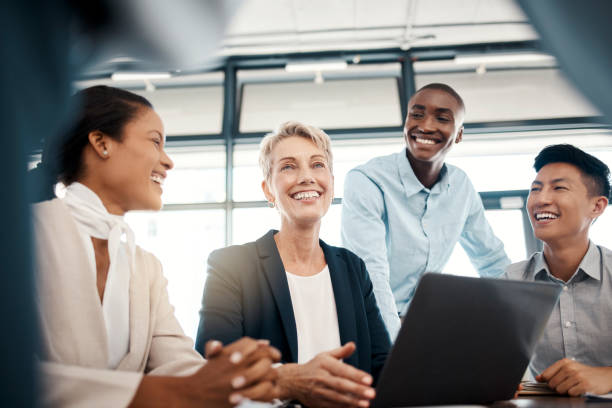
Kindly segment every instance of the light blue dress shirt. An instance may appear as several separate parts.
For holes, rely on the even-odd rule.
[[[445,164],[442,170],[440,180],[430,189],[424,187],[415,175],[404,151],[376,158],[351,170],[346,176],[342,213],[342,244],[363,259],[370,274],[380,311],[392,339],[396,337],[401,324],[397,312],[404,314],[412,298],[419,279],[425,272],[441,272],[452,253],[456,243],[460,242],[481,276],[497,277],[503,274],[505,268],[510,262],[503,248],[503,244],[494,234],[485,217],[481,199],[465,173],[457,167]]]
[[[507,266],[506,277],[515,280],[540,281],[560,284],[563,288],[559,300],[553,311],[542,336],[537,345],[529,367],[531,375],[536,376],[558,360],[569,357],[589,366],[612,366],[612,251],[604,247],[598,246],[590,242],[587,252],[573,276],[566,282],[556,278],[550,272],[542,252],[536,252],[527,260]]]

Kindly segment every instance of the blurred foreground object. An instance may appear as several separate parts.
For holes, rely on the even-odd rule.
[[[612,13],[612,3],[608,0],[589,0],[585,1],[565,0],[517,0],[520,5],[541,37],[543,46],[555,55],[561,66],[571,79],[583,93],[607,118],[612,123],[612,25],[609,20]]]
[[[166,69],[182,69],[200,66],[214,49],[232,12],[237,7],[238,1],[162,0],[135,0],[126,2],[118,0],[93,0],[86,2],[71,0],[11,0],[4,2],[0,18],[0,122],[0,144],[3,153],[0,168],[3,179],[3,189],[0,212],[4,216],[2,241],[0,247],[1,271],[4,293],[0,298],[1,321],[4,335],[0,341],[0,363],[2,370],[2,406],[34,406],[36,402],[35,356],[37,348],[37,317],[33,295],[33,283],[29,204],[30,198],[40,193],[37,181],[26,176],[29,155],[40,148],[42,138],[55,137],[69,122],[71,110],[69,104],[72,80],[87,66],[92,66],[112,56]]]

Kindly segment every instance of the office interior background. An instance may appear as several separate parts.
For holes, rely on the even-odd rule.
[[[381,2],[362,0],[244,0],[238,8],[213,59],[199,70],[137,73],[138,62],[121,56],[91,68],[74,85],[75,90],[100,83],[130,90],[147,97],[165,122],[168,152],[175,164],[164,185],[162,212],[137,212],[126,215],[139,244],[160,258],[169,284],[170,300],[187,335],[195,336],[209,253],[216,248],[252,241],[280,223],[275,209],[268,208],[260,187],[262,176],[257,164],[259,140],[283,121],[298,120],[322,128],[333,138],[335,201],[323,221],[321,236],[329,244],[340,245],[340,222],[345,174],[353,167],[377,156],[398,152],[405,148],[402,133],[407,101],[414,90],[430,82],[448,83],[463,97],[467,108],[464,138],[450,153],[447,161],[465,170],[483,199],[487,217],[513,262],[524,259],[541,246],[533,235],[524,205],[534,173],[532,166],[535,154],[547,144],[573,143],[612,165],[612,128],[601,115],[562,74],[555,58],[539,50],[538,36],[518,5],[510,0],[392,0]],[[476,277],[476,273],[459,244],[443,272]],[[612,228],[612,215],[608,210],[593,226],[591,236],[595,242],[612,248],[612,238],[606,232]],[[31,166],[38,160],[37,154],[31,155]]]

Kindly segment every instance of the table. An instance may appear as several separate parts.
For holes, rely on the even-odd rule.
[[[591,408],[612,407],[612,401],[588,401],[582,397],[543,396],[531,396],[529,397],[521,397],[507,401],[500,401],[490,406],[494,408],[536,408],[534,407],[543,408],[553,407],[558,408],[577,408],[586,407]]]

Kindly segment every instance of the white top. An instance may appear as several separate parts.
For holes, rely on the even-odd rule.
[[[90,189],[81,183],[75,182],[68,186],[63,201],[67,206],[77,226],[83,241],[89,263],[89,272],[95,277],[97,273],[94,249],[91,237],[108,240],[108,246],[110,263],[102,301],[102,309],[106,327],[109,361],[108,368],[116,368],[129,350],[130,331],[129,318],[129,288],[131,264],[133,260],[134,248],[134,242],[133,233],[122,217],[108,213],[99,197]],[[121,237],[126,234],[127,243],[121,242]]]
[[[341,343],[340,338],[336,305],[329,269],[327,264],[322,271],[313,276],[300,276],[286,272],[297,330],[298,348],[298,363],[302,364],[309,361],[319,353],[340,347]]]

